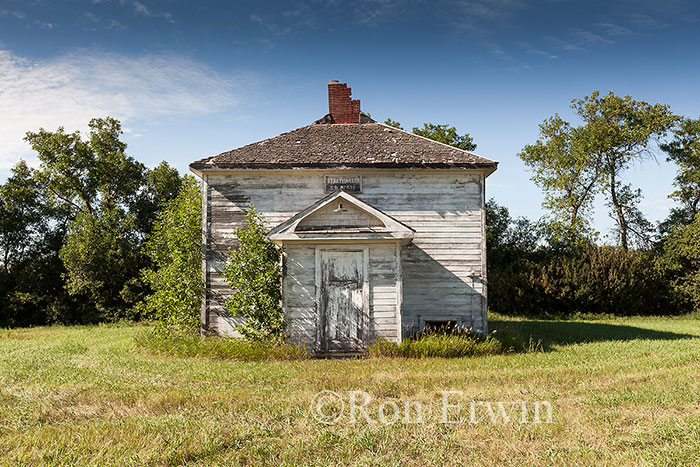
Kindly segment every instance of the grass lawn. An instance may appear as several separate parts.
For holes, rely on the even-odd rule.
[[[245,362],[154,355],[137,346],[134,338],[144,328],[126,326],[54,327],[0,331],[0,464],[115,465],[307,464],[414,465],[476,464],[547,465],[633,464],[696,465],[700,464],[700,319],[631,318],[599,321],[570,321],[492,320],[491,329],[512,329],[542,341],[541,352],[458,359],[384,359]],[[318,423],[309,405],[320,390],[333,390],[342,396],[347,408],[335,425]],[[521,423],[520,404],[510,422],[492,421],[484,405],[477,405],[476,423],[469,423],[471,401],[526,403],[528,423]],[[394,401],[401,407],[405,401],[421,403],[425,422],[382,424],[378,416],[382,402],[390,420]],[[355,424],[348,417],[349,392],[363,390],[373,398],[366,408],[371,424],[359,413]],[[533,423],[532,403],[546,400],[553,405],[552,423]],[[463,391],[449,395],[449,421],[465,416],[465,423],[441,424],[443,391]],[[324,413],[332,413],[334,405],[323,407]]]

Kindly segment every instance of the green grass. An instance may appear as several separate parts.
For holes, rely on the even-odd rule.
[[[506,350],[501,342],[492,336],[483,337],[477,334],[472,334],[467,331],[459,329],[452,330],[441,330],[422,333],[405,338],[400,344],[386,341],[380,341],[369,347],[369,356],[380,358],[393,358],[397,357],[416,358],[458,358],[501,354]]]
[[[183,357],[202,357],[229,360],[248,361],[293,360],[310,358],[310,354],[305,347],[277,342],[255,342],[244,339],[239,339],[215,337],[204,337],[193,334],[182,334],[172,337],[162,338],[153,333],[144,331],[135,337],[136,343],[143,348],[164,355]]]
[[[163,355],[182,357],[198,357],[249,362],[256,361],[289,360],[309,359],[311,355],[306,347],[272,340],[256,342],[245,339],[214,337],[203,337],[194,333],[178,333],[172,336],[165,336],[145,330],[134,337],[138,346],[151,352]],[[473,334],[465,329],[441,329],[411,335],[399,344],[392,342],[381,340],[370,346],[366,356],[377,358],[394,358],[398,357],[415,358],[458,358],[500,354],[506,352],[530,350],[520,340],[520,336],[513,332],[499,333],[498,338],[494,337],[495,333],[486,337],[479,334]]]
[[[368,465],[459,465],[463,464],[554,465],[697,465],[700,461],[700,319],[639,318],[594,320],[543,321],[500,318],[490,321],[491,331],[521,335],[521,340],[541,342],[541,351],[452,359],[371,358],[346,360],[302,360],[236,361],[207,356],[189,357],[150,351],[135,342],[145,329],[126,326],[65,327],[0,330],[0,465],[212,465],[309,465],[349,464]],[[467,408],[470,401],[550,401],[554,408],[552,424],[490,423],[448,425],[439,423],[442,391],[463,391],[455,400]],[[333,390],[348,398],[348,391],[364,390],[373,398],[367,410],[374,423],[341,421],[333,426],[316,422],[309,405],[320,390]],[[429,415],[424,423],[376,424],[379,402],[420,401]]]

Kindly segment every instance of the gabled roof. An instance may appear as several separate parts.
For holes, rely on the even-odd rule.
[[[256,143],[193,162],[190,166],[195,171],[203,170],[237,168],[301,168],[368,167],[372,168],[413,167],[446,168],[456,167],[474,169],[495,169],[498,163],[475,154],[373,121],[359,124],[325,124],[321,121]]]
[[[399,240],[407,243],[413,238],[414,230],[378,209],[343,191],[336,191],[313,204],[272,229],[267,235],[272,241],[315,240],[324,239],[328,240],[351,239],[376,239]],[[304,222],[313,218],[318,213],[326,211],[337,203],[342,203],[346,209],[350,206],[360,211],[369,218],[378,221],[364,226],[348,226],[344,223],[334,226],[332,220],[328,222],[328,228],[311,229],[303,227]],[[341,220],[342,213],[338,213]]]

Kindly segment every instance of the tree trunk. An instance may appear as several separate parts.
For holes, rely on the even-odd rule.
[[[574,206],[572,207],[570,225],[568,235],[569,239],[568,240],[570,244],[573,244],[574,239],[578,236],[576,234],[577,230],[578,207]]]
[[[628,248],[627,223],[621,206],[618,200],[616,190],[615,172],[616,171],[612,170],[610,183],[611,201],[615,210],[618,220],[619,231],[620,237],[620,243],[623,249],[627,252]]]

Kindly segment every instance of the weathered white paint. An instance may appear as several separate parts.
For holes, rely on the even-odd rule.
[[[370,321],[369,310],[368,247],[359,250],[344,248],[326,248],[316,247],[315,256],[316,279],[315,283],[317,316],[316,337],[315,347],[317,352],[322,353],[337,351],[362,351],[366,349],[370,338],[368,326]]]
[[[319,230],[332,224],[337,227],[354,228],[382,228],[386,226],[376,217],[369,214],[350,203],[345,203],[339,202],[336,204],[332,204],[325,206],[300,222],[297,227],[297,231]],[[341,207],[345,211],[338,211]]]
[[[362,193],[352,195],[415,231],[411,244],[403,246],[392,243],[369,243],[370,317],[375,334],[394,340],[401,339],[401,329],[416,328],[426,321],[453,320],[486,333],[486,267],[484,201],[485,171],[458,169],[343,169],[325,170],[291,169],[287,170],[236,170],[207,172],[207,216],[204,223],[206,243],[205,272],[209,327],[212,331],[226,333],[236,321],[226,316],[221,302],[229,292],[220,275],[226,252],[236,245],[235,231],[244,221],[243,211],[252,203],[265,218],[270,228],[282,223],[326,196],[324,177],[336,175],[362,175]],[[314,246],[286,244],[286,278],[283,284],[289,332],[310,343],[314,342],[316,325]],[[338,246],[357,244],[360,240],[348,238],[338,242]]]
[[[210,215],[209,210],[210,203],[209,190],[207,181],[208,177],[207,174],[202,174],[202,190],[201,194],[202,198],[202,207],[201,205],[202,214],[202,283],[206,285],[202,292],[200,316],[201,331],[206,332],[210,326],[210,316],[209,309],[210,303],[209,298],[210,294],[206,291],[209,289],[210,280],[207,256],[210,245],[209,241],[210,237],[211,227],[209,220]]]
[[[323,302],[322,265],[324,252],[354,252],[361,248],[364,263],[363,270],[366,283],[363,290],[363,306],[366,306],[365,314],[369,317],[367,343],[371,343],[379,337],[396,342],[400,337],[401,330],[398,304],[400,303],[400,273],[397,269],[396,243],[380,243],[333,245],[321,245],[292,244],[285,247],[286,271],[283,281],[284,298],[283,305],[290,336],[316,349],[319,339],[318,334],[322,322],[320,306]]]
[[[337,192],[325,197],[276,226],[269,233],[269,238],[280,244],[296,241],[312,241],[316,242],[366,239],[371,240],[392,240],[397,239],[407,244],[414,235],[413,230],[388,216],[379,210],[344,192]]]

